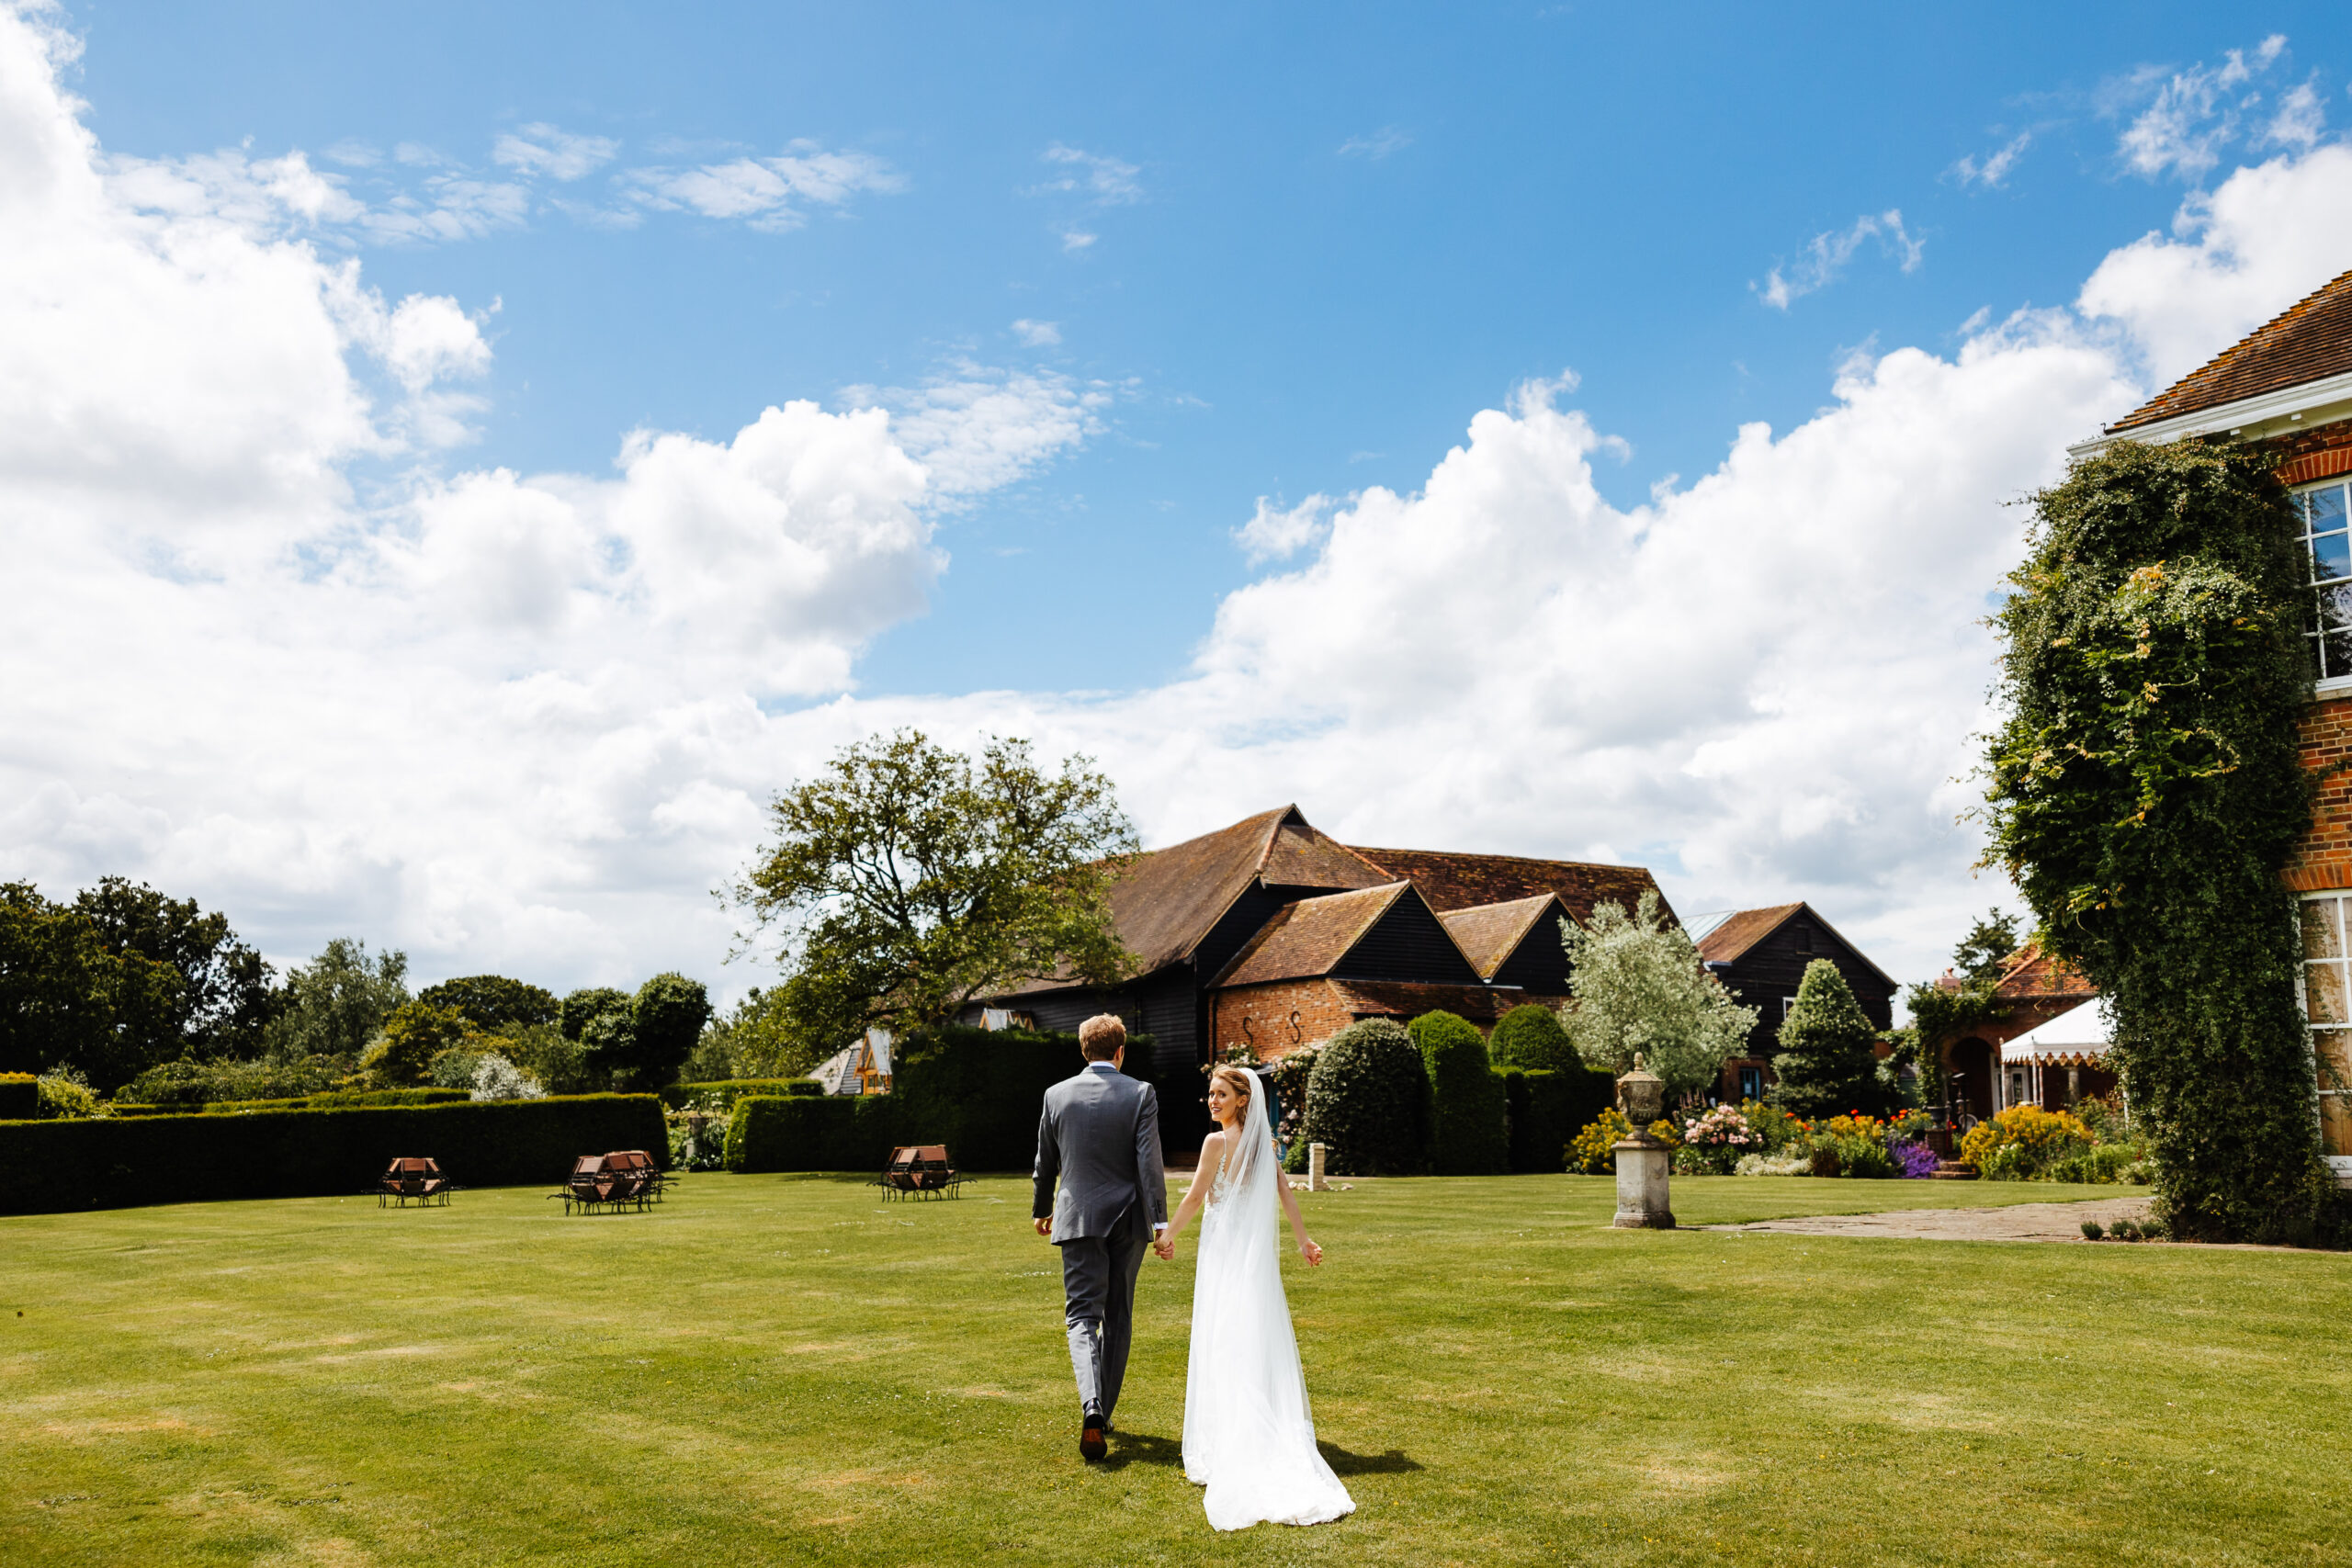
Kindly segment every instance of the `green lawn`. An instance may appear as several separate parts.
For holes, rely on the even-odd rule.
[[[846,1179],[702,1175],[651,1213],[567,1218],[534,1190],[468,1192],[448,1211],[380,1212],[363,1199],[217,1204],[0,1220],[0,1563],[353,1564],[1385,1562],[2276,1563],[2352,1560],[2341,1476],[2352,1427],[2352,1258],[2269,1251],[1838,1239],[1785,1235],[1610,1232],[1611,1182],[1566,1177],[1372,1182],[1305,1201],[1330,1262],[1289,1276],[1320,1433],[1360,1511],[1331,1526],[1213,1538],[1177,1461],[1192,1259],[1146,1264],[1139,1347],[1111,1464],[1089,1469],[1077,1457],[1054,1252],[1027,1230],[1025,1182],[984,1180],[958,1202],[888,1204]],[[1685,1224],[1827,1212],[2114,1195],[2116,1189],[1722,1179],[1675,1183]]]

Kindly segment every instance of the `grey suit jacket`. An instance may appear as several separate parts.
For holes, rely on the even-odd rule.
[[[1055,1244],[1109,1234],[1122,1213],[1133,1210],[1136,1223],[1157,1225],[1167,1221],[1166,1185],[1158,1125],[1156,1094],[1150,1086],[1114,1071],[1100,1071],[1091,1066],[1048,1089],[1044,1097],[1034,1173],[1033,1217],[1053,1219],[1051,1238]]]

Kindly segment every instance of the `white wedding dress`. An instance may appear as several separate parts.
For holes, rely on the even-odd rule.
[[[1215,1180],[1202,1218],[1182,1434],[1182,1456],[1188,1479],[1205,1487],[1204,1508],[1213,1529],[1233,1531],[1264,1522],[1311,1526],[1353,1512],[1353,1501],[1317,1450],[1296,1343],[1280,1274],[1277,1249],[1277,1165],[1260,1093],[1251,1095],[1239,1137]]]

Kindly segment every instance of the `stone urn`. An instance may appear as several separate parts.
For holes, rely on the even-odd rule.
[[[1671,1229],[1677,1225],[1669,1203],[1670,1147],[1646,1130],[1664,1112],[1664,1081],[1646,1070],[1642,1055],[1635,1055],[1634,1069],[1618,1078],[1618,1107],[1633,1127],[1627,1137],[1611,1146],[1615,1158],[1618,1203],[1612,1227]]]

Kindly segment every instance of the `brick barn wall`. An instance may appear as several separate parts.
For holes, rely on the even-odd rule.
[[[2283,874],[2290,886],[2302,893],[2352,887],[2352,695],[2316,701],[2306,712],[2298,729],[2302,764],[2318,776],[2312,827]]]
[[[1221,989],[1211,995],[1212,1043],[1220,1055],[1249,1043],[1261,1062],[1277,1060],[1300,1045],[1324,1041],[1356,1021],[1329,983],[1320,977]]]

